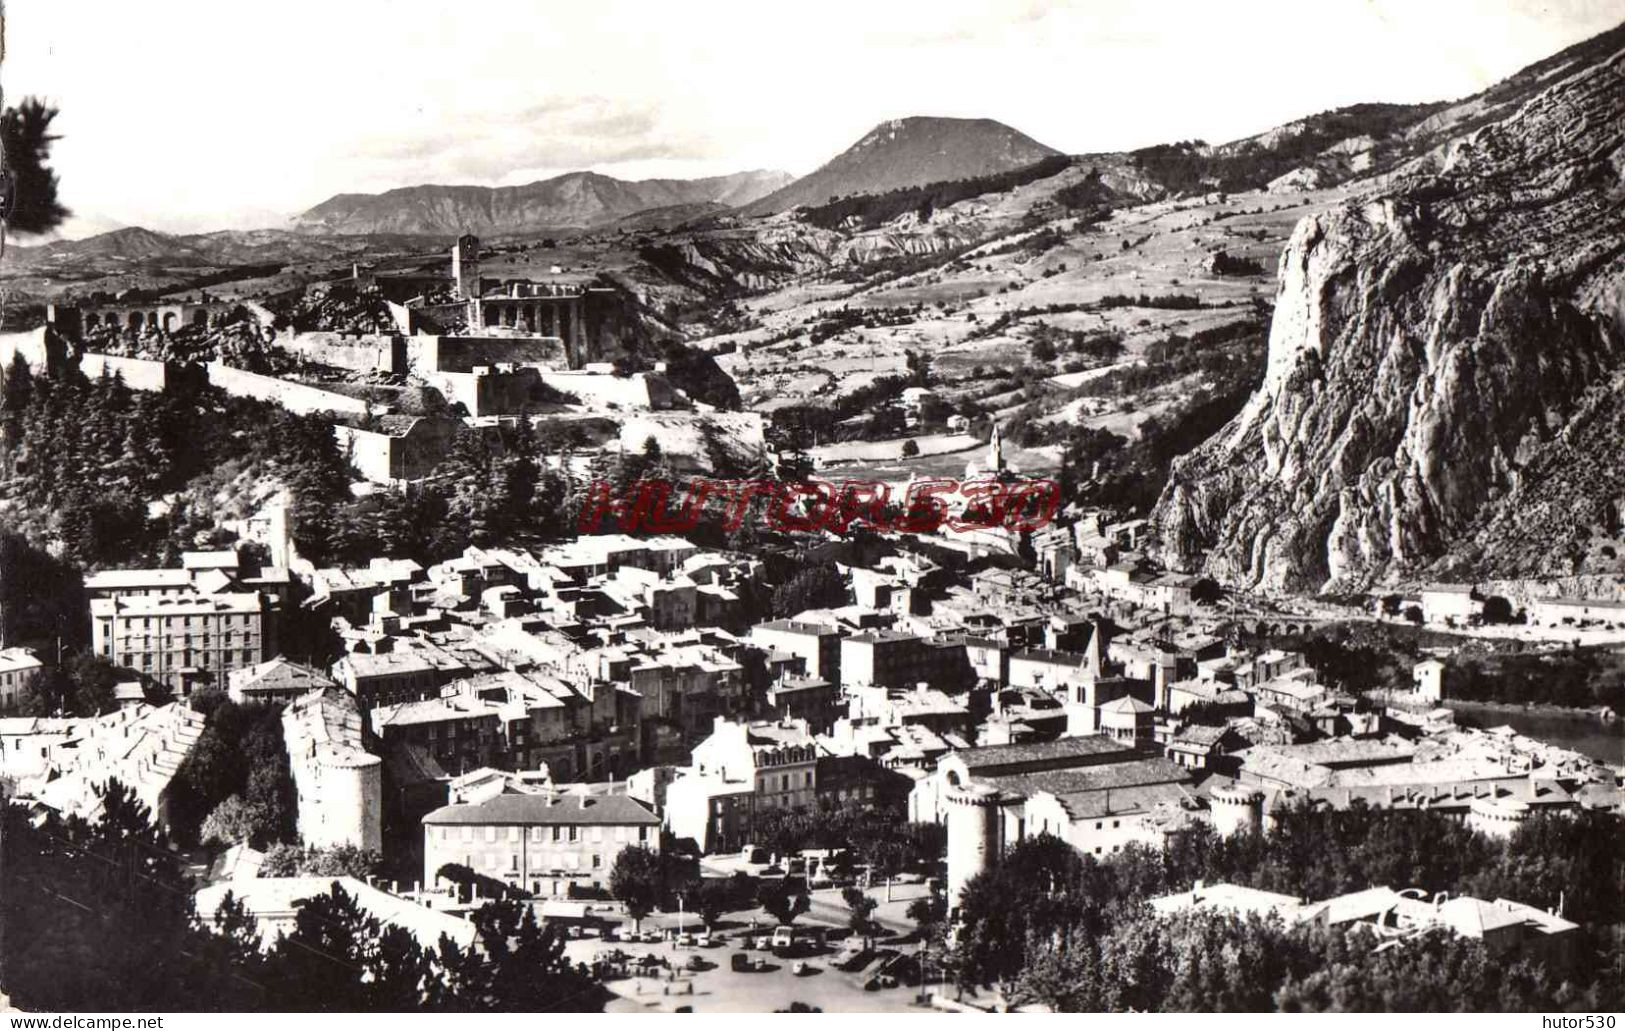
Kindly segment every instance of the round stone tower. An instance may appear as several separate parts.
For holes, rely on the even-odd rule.
[[[1503,840],[1509,838],[1529,820],[1532,809],[1525,801],[1512,797],[1491,797],[1477,798],[1470,806],[1467,822],[1469,827],[1485,835]]]
[[[947,791],[947,833],[948,868],[947,901],[950,912],[956,908],[963,889],[972,878],[986,870],[997,860],[999,853],[999,806],[1001,798],[997,790],[984,784],[951,785]]]
[[[1262,826],[1264,793],[1260,789],[1239,784],[1216,787],[1210,794],[1210,813],[1213,826],[1221,837],[1229,837],[1238,833],[1257,834]]]

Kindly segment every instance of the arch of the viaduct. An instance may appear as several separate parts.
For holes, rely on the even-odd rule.
[[[230,309],[229,305],[213,303],[146,303],[86,305],[77,309],[80,325],[84,331],[107,328],[135,332],[172,333],[186,326],[208,327],[217,323]]]

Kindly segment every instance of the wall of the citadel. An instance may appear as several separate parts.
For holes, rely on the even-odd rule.
[[[640,373],[627,376],[619,376],[585,372],[543,372],[541,378],[543,383],[554,390],[573,395],[584,404],[603,407],[612,406],[656,410],[670,409],[674,404],[675,393],[665,376]]]
[[[79,366],[82,373],[89,379],[97,379],[104,375],[119,377],[129,389],[156,392],[164,391],[173,373],[179,372],[163,361],[109,355],[86,351],[80,358]]]
[[[556,338],[532,336],[474,337],[462,336],[415,336],[406,339],[406,362],[408,371],[425,379],[435,372],[467,373],[478,367],[488,367],[500,364],[531,365],[546,365],[562,368],[568,368],[568,358],[562,341]]]
[[[417,420],[405,434],[395,436],[376,430],[363,429],[340,424],[334,426],[334,433],[341,449],[347,454],[358,473],[371,482],[384,483],[425,477],[448,453],[460,421],[453,419],[422,418]]]
[[[333,332],[303,332],[279,336],[273,342],[279,349],[312,362],[353,371],[403,374],[407,367],[405,338],[392,334],[345,334]]]
[[[361,399],[299,383],[231,368],[215,361],[207,366],[208,381],[229,394],[273,402],[297,414],[330,413],[360,415],[368,412],[368,403]]]

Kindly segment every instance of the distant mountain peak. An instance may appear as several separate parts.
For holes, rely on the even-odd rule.
[[[1026,166],[1061,153],[994,119],[929,116],[912,116],[886,120],[873,127],[847,149],[811,173],[747,206],[747,213],[764,214],[828,202],[832,197],[876,193],[934,182],[975,178]]]

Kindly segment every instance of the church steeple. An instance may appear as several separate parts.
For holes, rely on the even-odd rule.
[[[993,424],[990,438],[988,463],[985,470],[994,473],[1003,473],[1006,469],[1002,444],[1002,433],[999,423],[995,420]]]

